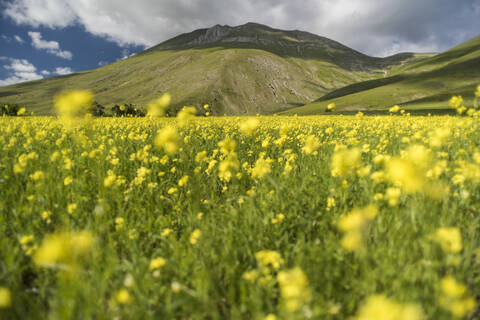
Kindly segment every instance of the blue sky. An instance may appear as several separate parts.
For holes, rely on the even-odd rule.
[[[17,25],[12,19],[2,18],[0,22],[0,45],[2,49],[0,55],[0,85],[9,78],[11,82],[17,82],[14,78],[33,80],[38,77],[48,77],[96,68],[102,65],[111,63],[135,53],[142,51],[146,47],[142,45],[120,45],[103,37],[97,36],[85,31],[84,27],[77,25],[54,29],[40,26],[36,27],[21,25]],[[22,77],[15,76],[17,70],[21,73],[25,68],[32,71]],[[55,46],[51,41],[58,42],[58,49],[48,49]],[[40,40],[40,46],[38,40],[35,47],[32,37]],[[15,60],[23,62],[15,64]],[[17,69],[11,68],[13,64]],[[35,69],[34,71],[30,66],[31,64]]]
[[[375,56],[386,56],[401,52],[441,52],[480,34],[480,0],[297,0],[82,0],[0,0],[0,86],[15,83],[95,68],[101,65],[114,62],[182,33],[219,24],[240,25],[249,22],[262,23],[275,28],[291,30],[295,29],[307,31],[336,40],[361,52]]]

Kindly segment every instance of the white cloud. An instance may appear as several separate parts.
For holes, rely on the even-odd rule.
[[[10,85],[16,83],[28,81],[41,79],[45,76],[56,75],[65,75],[70,74],[74,72],[70,67],[56,67],[54,71],[42,70],[37,73],[37,68],[31,63],[27,60],[23,59],[17,59],[0,56],[0,61],[7,61],[10,63],[3,66],[5,69],[10,71],[10,75],[6,79],[0,80],[0,86]]]
[[[66,75],[74,72],[73,71],[71,68],[67,67],[57,67],[54,72],[55,74],[60,75]]]
[[[20,24],[30,25],[35,27],[42,26],[46,26],[51,28],[60,27],[65,27],[75,22],[75,15],[67,1],[57,0],[24,0],[20,1],[14,1],[5,6],[4,13],[15,21]]]
[[[47,41],[42,39],[42,36],[40,32],[27,32],[30,37],[32,41],[32,46],[37,49],[41,50],[45,50],[49,53],[53,54],[59,57],[70,60],[73,56],[71,52],[65,50],[65,51],[60,49],[60,44],[56,41]]]
[[[92,34],[106,38],[123,46],[130,44],[152,46],[181,33],[218,24],[240,25],[250,21],[266,24],[276,28],[304,30],[334,39],[361,51],[372,54],[381,55],[393,50],[406,51],[413,49],[420,51],[443,50],[477,35],[480,29],[479,8],[479,0],[464,0],[460,1],[446,0],[355,0],[302,0],[296,1],[284,0],[137,0],[13,0],[5,6],[5,14],[19,24],[35,26],[44,26],[52,28],[79,25]]]
[[[99,61],[98,64],[98,66],[103,66],[108,64],[110,62],[106,61]]]
[[[27,81],[42,79],[44,77],[36,72],[36,67],[28,61],[24,59],[15,59],[7,58],[10,62],[10,64],[4,66],[5,69],[10,70],[12,74],[7,78],[0,81],[0,86],[3,86],[17,83]]]
[[[8,65],[4,66],[5,69],[14,71],[15,72],[35,72],[37,68],[28,61],[24,59],[11,59],[11,61],[10,65]]]
[[[18,43],[23,44],[24,42],[24,41],[20,36],[16,35],[14,35],[14,38]]]

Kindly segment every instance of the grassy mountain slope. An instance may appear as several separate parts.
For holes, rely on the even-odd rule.
[[[250,23],[239,27],[215,26],[209,29],[202,29],[178,36],[128,59],[96,69],[68,75],[13,85],[0,88],[0,101],[25,104],[38,114],[52,114],[52,102],[54,95],[63,90],[88,89],[94,91],[97,102],[109,106],[118,103],[132,103],[142,106],[167,91],[172,94],[174,106],[211,104],[213,114],[240,114],[273,113],[299,106],[313,101],[327,92],[358,82],[383,77],[385,72],[390,72],[424,58],[411,54],[401,54],[386,58],[369,57],[332,40],[301,31],[283,31],[256,24]]]
[[[335,103],[338,111],[369,110],[381,110],[396,104],[400,104],[407,109],[437,109],[448,108],[447,100],[453,95],[462,94],[469,105],[471,104],[476,85],[480,84],[480,35],[445,52],[423,60],[393,69],[386,78],[360,82],[329,92],[316,101],[301,107],[288,110],[286,114],[317,114],[325,112],[326,106],[331,103]]]

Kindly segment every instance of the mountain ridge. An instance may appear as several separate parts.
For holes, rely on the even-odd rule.
[[[350,67],[361,66],[361,70],[372,70],[394,66],[410,59],[416,53],[408,52],[401,52],[385,57],[373,57],[351,48],[331,39],[305,31],[297,30],[289,30],[275,29],[265,25],[251,22],[237,26],[221,25],[217,24],[209,28],[198,29],[188,33],[184,33],[150,48],[146,50],[141,54],[159,50],[168,50],[183,49],[201,46],[223,45],[227,46],[245,44],[243,45],[253,44],[264,49],[269,46],[275,45],[281,47],[271,51],[284,56],[290,56],[310,58],[314,57],[320,52],[331,49],[336,50],[336,54],[343,54],[347,50],[350,59],[349,63],[343,63],[341,67]]]
[[[476,86],[480,84],[480,35],[479,35],[442,53],[398,69],[395,73],[385,79],[376,79],[355,83],[327,93],[315,101],[300,107],[288,110],[285,114],[298,114],[302,115],[319,114],[326,112],[326,106],[331,103],[335,103],[340,112],[350,110],[354,106],[356,110],[385,110],[397,103],[411,110],[423,109],[427,110],[448,108],[448,99],[454,95],[462,95],[467,105],[473,106],[474,93]]]

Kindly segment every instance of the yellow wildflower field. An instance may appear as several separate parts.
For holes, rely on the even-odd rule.
[[[465,318],[478,313],[480,248],[479,223],[480,213],[480,120],[476,117],[411,117],[404,113],[387,116],[245,117],[196,118],[188,108],[177,118],[88,118],[80,120],[67,114],[68,119],[44,117],[0,118],[0,318],[11,319],[329,319],[442,319]],[[152,105],[149,113],[163,113],[156,106],[169,104],[161,99]]]

